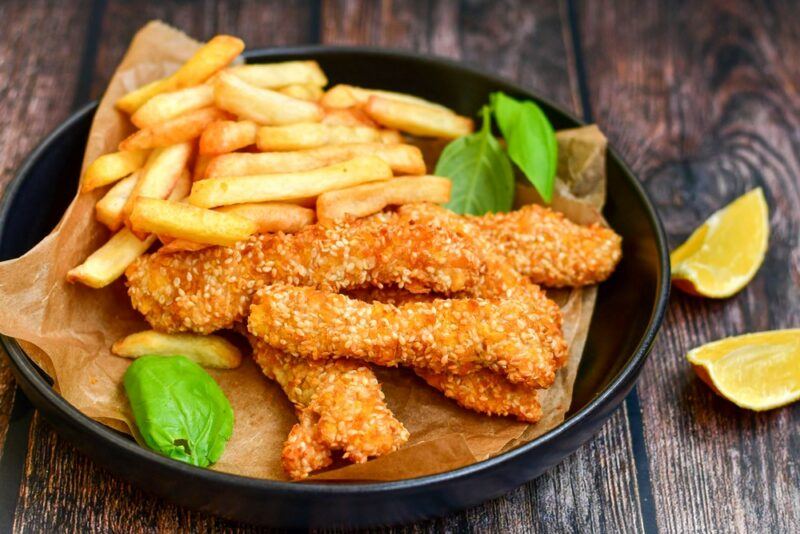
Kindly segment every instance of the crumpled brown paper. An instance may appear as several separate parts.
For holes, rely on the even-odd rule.
[[[133,420],[120,382],[130,361],[110,355],[111,343],[128,334],[148,327],[129,305],[122,280],[100,291],[64,282],[67,270],[82,261],[108,238],[108,231],[93,218],[94,205],[102,191],[77,196],[53,232],[21,258],[0,263],[0,332],[18,339],[33,360],[53,378],[56,390],[84,414],[126,433]],[[565,337],[571,346],[569,364],[559,372],[553,388],[539,392],[546,416],[534,426],[505,418],[487,417],[461,409],[404,369],[376,369],[390,407],[412,434],[407,446],[395,453],[360,465],[346,466],[317,475],[316,479],[343,480],[394,480],[441,472],[482,460],[537,436],[559,424],[570,404],[572,389],[594,305],[595,288],[552,293],[563,309]],[[228,396],[235,414],[234,433],[221,459],[212,469],[260,478],[286,479],[279,462],[283,442],[295,420],[292,408],[278,386],[264,378],[249,358],[235,371],[209,371]],[[172,72],[197,49],[198,42],[159,22],[151,22],[138,32],[115,73],[96,113],[87,145],[84,166],[99,155],[116,149],[117,143],[131,131],[129,121],[112,107],[115,100],[131,89]],[[566,155],[579,140],[581,161],[559,160],[559,174],[570,178],[560,186],[554,206],[580,222],[598,220],[605,184],[604,168],[605,140],[595,127],[558,132],[560,150]],[[520,185],[517,196],[526,203],[537,199],[532,189]]]

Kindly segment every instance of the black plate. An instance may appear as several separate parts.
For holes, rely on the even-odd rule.
[[[260,480],[204,470],[162,457],[136,445],[132,440],[82,415],[49,387],[48,381],[13,339],[2,338],[20,387],[57,431],[102,466],[147,490],[182,505],[244,521],[282,527],[333,526],[362,526],[405,522],[446,514],[498,496],[538,476],[578,448],[594,434],[634,385],[662,320],[668,298],[669,268],[667,245],[661,223],[646,193],[613,149],[608,158],[608,201],[604,213],[613,228],[623,236],[623,259],[613,277],[600,287],[596,310],[576,383],[572,406],[565,422],[537,439],[497,457],[458,470],[405,481],[371,484],[298,484]],[[557,130],[582,124],[564,111],[520,87],[489,74],[445,60],[399,52],[359,48],[303,47],[249,52],[249,62],[310,58],[318,59],[331,81],[409,92],[447,105],[464,114],[473,116],[491,92],[499,90],[538,101]],[[61,125],[31,154],[7,188],[0,209],[0,259],[21,256],[52,229],[75,193],[82,157],[96,103],[82,108]]]

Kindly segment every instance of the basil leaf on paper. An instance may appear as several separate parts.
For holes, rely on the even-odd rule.
[[[182,356],[161,356],[149,355],[137,359],[129,367],[124,376],[123,385],[130,402],[136,424],[142,439],[149,448],[171,458],[205,468],[219,459],[232,432],[234,417],[229,401],[212,377],[197,364]]]
[[[451,200],[444,206],[457,213],[480,215],[490,212],[506,212],[512,208],[514,193],[514,179],[510,161],[497,140],[491,132],[491,114],[489,108],[485,106],[482,110],[482,123],[481,130],[470,135],[458,138],[447,145],[443,151],[436,165],[435,174],[450,178],[452,182]]]
[[[539,193],[545,202],[551,202],[553,193],[558,158],[556,137],[552,126],[542,110],[533,101],[519,101],[501,92],[495,92],[490,97],[490,103],[499,128],[506,142],[508,153],[511,159],[522,171]]]

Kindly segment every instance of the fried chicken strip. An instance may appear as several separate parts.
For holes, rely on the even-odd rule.
[[[449,294],[478,286],[482,280],[484,265],[470,243],[437,223],[414,221],[394,213],[382,213],[362,219],[345,221],[332,225],[312,224],[293,234],[266,234],[255,236],[232,247],[213,247],[199,251],[148,255],[140,258],[126,270],[128,291],[132,304],[154,328],[167,332],[189,331],[207,333],[229,327],[246,316],[252,297],[260,286],[277,282],[283,282],[335,291],[371,285],[379,287],[390,283],[410,291],[423,293],[433,291]]]
[[[539,205],[527,205],[513,212],[491,214],[480,216],[461,216],[432,204],[415,204],[402,207],[400,211],[421,221],[437,220],[444,226],[470,236],[481,234],[483,241],[506,260],[511,267],[535,283],[550,287],[578,287],[600,282],[608,278],[621,258],[621,237],[611,229],[598,224],[580,225],[572,222],[560,213]]]
[[[272,346],[296,356],[317,359],[350,357],[385,366],[407,366],[454,374],[464,374],[484,368],[500,373],[511,381],[538,387],[548,387],[554,380],[556,368],[566,352],[566,346],[559,330],[543,338],[535,323],[553,311],[536,309],[544,303],[555,304],[545,298],[539,300],[517,295],[493,300],[474,298],[438,299],[428,303],[410,303],[399,306],[358,301],[345,296],[311,288],[275,284],[261,289],[250,310],[248,330]]]
[[[438,373],[415,367],[414,372],[432,387],[438,390],[464,408],[488,415],[513,416],[524,422],[535,423],[541,419],[542,411],[537,388],[521,384],[513,384],[497,373],[486,370],[481,370],[465,375],[457,375],[446,373]]]
[[[401,422],[396,419],[384,402],[384,395],[374,374],[368,367],[351,360],[312,361],[288,355],[249,335],[254,358],[267,377],[278,383],[295,406],[299,422],[292,429],[284,445],[282,459],[283,468],[291,478],[296,480],[305,478],[314,471],[327,467],[332,463],[334,452],[341,451],[343,458],[356,463],[366,462],[368,458],[384,455],[396,450],[407,441],[409,434]]]
[[[436,373],[426,369],[414,368],[414,372],[429,385],[457,403],[463,408],[489,415],[506,416],[513,416],[523,422],[534,423],[541,418],[542,412],[537,389],[519,384],[513,384],[497,373],[486,370],[481,370],[465,375],[457,375],[446,373]],[[414,294],[398,288],[391,287],[382,289],[368,288],[348,292],[349,296],[371,303],[376,302],[398,305],[414,302],[430,302],[437,297],[427,294]]]

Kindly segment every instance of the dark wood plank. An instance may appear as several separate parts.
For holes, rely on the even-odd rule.
[[[800,405],[761,414],[744,411],[713,394],[694,374],[683,355],[693,347],[728,335],[800,325],[800,181],[800,138],[800,97],[796,88],[800,65],[794,52],[800,45],[796,28],[797,6],[779,2],[650,3],[610,1],[581,2],[578,9],[591,102],[597,121],[639,175],[658,206],[674,248],[709,214],[748,190],[761,185],[770,206],[771,237],[767,260],[754,281],[738,295],[725,301],[710,301],[674,294],[666,323],[639,386],[658,526],[665,532],[707,531],[772,532],[800,532],[800,470],[796,461],[800,453]]]
[[[47,133],[61,122],[71,110],[80,67],[81,51],[85,40],[89,2],[85,1],[66,4],[41,1],[20,1],[0,3],[0,19],[9,23],[0,34],[0,190],[13,176],[15,171],[25,157]],[[13,401],[15,387],[7,359],[0,355],[0,455],[4,442]]]
[[[328,43],[374,45],[409,49],[457,58],[510,78],[581,114],[568,25],[563,8],[552,2],[389,2],[338,2],[323,2],[322,41]],[[425,529],[433,531],[470,529],[509,532],[560,530],[620,532],[642,528],[634,463],[626,414],[624,406],[615,413],[597,437],[546,475],[498,500],[426,525]]]
[[[228,2],[218,2],[211,0],[200,2],[134,2],[113,0],[108,3],[103,19],[101,39],[92,86],[92,94],[95,98],[101,95],[134,34],[150,20],[159,19],[180,29],[196,39],[205,40],[219,33],[229,33],[243,39],[249,50],[260,47],[290,45],[312,42],[317,38],[311,3],[298,0],[282,1],[278,0],[268,1],[249,0]]]

